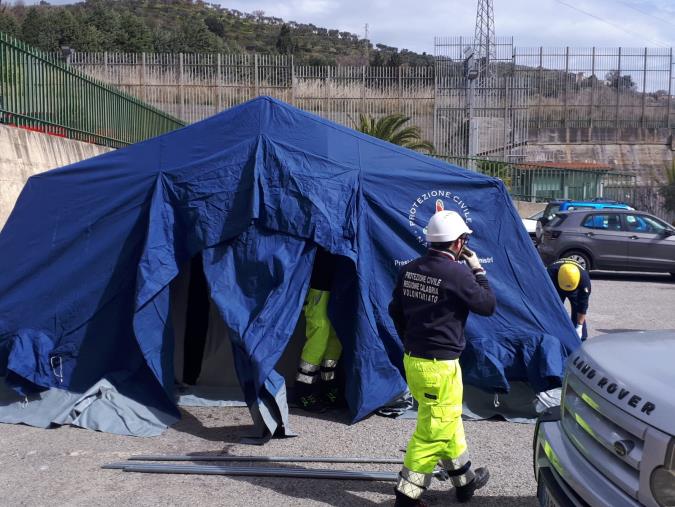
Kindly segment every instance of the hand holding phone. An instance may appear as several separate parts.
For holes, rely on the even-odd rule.
[[[464,246],[460,254],[460,258],[465,261],[472,271],[484,271],[477,256],[475,252]]]

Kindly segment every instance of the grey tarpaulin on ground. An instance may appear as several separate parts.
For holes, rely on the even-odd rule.
[[[102,380],[85,393],[80,394],[52,388],[26,400],[4,385],[4,381],[0,378],[0,423],[22,423],[45,428],[53,424],[63,425],[68,424],[84,428],[131,436],[157,436],[177,420],[172,416],[153,409],[122,395],[107,380]],[[526,383],[512,382],[512,392],[500,396],[500,406],[498,411],[493,404],[493,396],[470,386],[465,386],[465,396],[463,414],[466,419],[487,419],[498,415],[511,422],[532,423],[545,408],[560,404],[560,388],[535,395]],[[238,391],[233,389],[190,386],[181,386],[178,391],[178,405],[209,407],[245,406]],[[403,419],[416,419],[416,411],[408,409],[399,417]],[[276,403],[285,403],[285,399],[279,399]]]
[[[97,383],[84,393],[76,393],[54,388],[42,392],[33,396],[29,399],[20,396],[14,391],[6,387],[4,380],[0,378],[0,423],[20,423],[46,428],[53,424],[62,425],[68,424],[80,427],[122,435],[139,436],[158,436],[169,426],[178,421],[175,417],[137,402],[119,393],[111,383],[104,379]]]
[[[178,421],[175,417],[137,402],[119,393],[111,383],[104,379],[100,381],[85,393],[75,393],[53,388],[27,398],[22,397],[5,385],[4,380],[0,378],[0,423],[22,423],[38,427],[46,428],[52,425],[70,425],[122,435],[135,436],[158,436],[169,426]],[[240,392],[224,389],[218,390],[190,389],[183,387],[177,402],[185,401],[185,406],[246,406],[241,399]],[[254,422],[257,429],[265,428],[260,421],[256,421],[255,416],[263,420],[271,416],[265,405],[255,411]],[[285,392],[283,396],[279,395],[276,404],[286,404]],[[227,396],[214,400],[216,393]]]

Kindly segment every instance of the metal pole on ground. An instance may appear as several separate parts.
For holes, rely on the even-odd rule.
[[[127,472],[172,474],[205,475],[244,476],[267,477],[287,477],[336,480],[358,480],[389,481],[394,482],[398,480],[398,472],[359,471],[320,469],[286,468],[248,467],[214,466],[152,464],[148,463],[140,464],[114,463],[101,467],[105,469],[119,469]]]
[[[359,457],[339,457],[323,456],[319,457],[303,456],[248,456],[195,454],[196,455],[139,455],[130,457],[129,461],[207,461],[230,462],[297,462],[304,463],[308,462],[317,463],[357,463],[380,464],[402,464],[404,460],[397,458]]]

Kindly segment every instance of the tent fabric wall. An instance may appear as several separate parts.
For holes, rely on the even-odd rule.
[[[53,387],[84,393],[104,377],[121,392],[140,386],[134,393],[142,403],[177,415],[174,403],[173,329],[170,314],[170,285],[184,264],[201,251],[210,295],[230,333],[235,366],[248,405],[268,433],[285,433],[284,382],[275,369],[299,317],[317,244],[341,257],[329,311],[343,344],[348,407],[356,422],[404,391],[400,343],[386,310],[398,268],[424,251],[423,228],[437,205],[460,212],[475,232],[472,244],[483,258],[499,303],[494,317],[471,317],[467,326],[468,348],[463,361],[467,381],[487,391],[508,391],[510,380],[527,380],[538,392],[560,384],[565,359],[580,343],[501,181],[471,172],[364,135],[263,96],[186,128],[83,162],[31,177],[0,236],[0,373],[10,385],[23,394]]]

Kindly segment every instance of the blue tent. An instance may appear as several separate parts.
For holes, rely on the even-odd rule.
[[[565,359],[580,343],[502,182],[367,136],[264,96],[177,131],[85,161],[30,177],[0,237],[0,376],[19,393],[28,394],[51,388],[82,394],[103,379],[143,404],[174,412],[173,331],[169,317],[169,285],[187,261],[200,251],[210,295],[229,331],[237,374],[249,408],[271,433],[285,431],[285,382],[274,369],[299,319],[317,244],[342,257],[329,311],[344,346],[343,362],[348,379],[346,395],[352,419],[356,422],[399,395],[406,387],[402,372],[402,348],[386,310],[399,267],[424,252],[423,227],[438,206],[459,211],[475,232],[471,243],[481,257],[498,300],[497,313],[490,318],[471,316],[467,328],[468,347],[463,358],[465,381],[489,392],[508,392],[510,380],[527,381],[537,392],[560,385]]]

